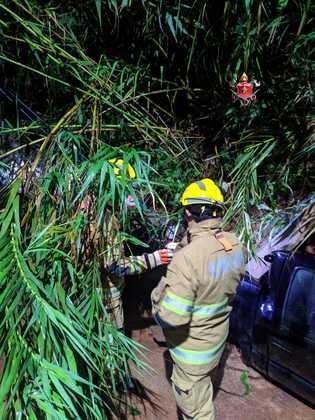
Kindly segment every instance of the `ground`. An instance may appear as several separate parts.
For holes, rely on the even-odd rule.
[[[242,361],[238,351],[234,346],[229,346],[228,355],[223,372],[223,378],[214,401],[217,420],[272,420],[276,419],[293,420],[315,420],[315,410],[306,405],[302,402],[267,380],[256,371],[245,366]],[[145,354],[155,372],[150,375],[141,376],[134,370],[134,374],[143,387],[143,395],[147,399],[143,403],[136,396],[132,397],[132,401],[137,408],[133,414],[128,416],[128,419],[149,420],[177,420],[176,408],[169,380],[171,368],[170,357],[166,348],[158,344],[153,338],[160,340],[161,336],[157,326],[152,328],[148,320],[143,322],[141,329],[136,329],[134,325],[131,334],[132,338],[146,347]],[[249,395],[244,396],[244,388],[240,381],[240,374],[245,370],[249,371],[249,382],[252,386],[252,390]]]

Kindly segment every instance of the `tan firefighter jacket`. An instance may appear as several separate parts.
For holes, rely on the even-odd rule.
[[[229,325],[230,303],[245,269],[244,252],[236,236],[232,233],[223,232],[224,238],[219,240],[215,238],[219,235],[220,219],[212,219],[198,223],[192,222],[189,226],[187,234],[188,244],[178,250],[168,268],[167,274],[152,293],[153,313],[157,322],[162,326],[169,348],[170,353],[175,363],[179,365],[187,372],[200,374],[211,371],[219,362],[227,338]]]
[[[111,306],[115,306],[115,301],[120,300],[125,283],[125,276],[130,275],[136,275],[152,269],[158,266],[160,262],[154,254],[143,254],[139,256],[124,256],[124,238],[119,229],[119,224],[115,216],[108,211],[106,215],[106,222],[101,231],[96,234],[97,247],[99,251],[100,260],[100,266],[102,274],[103,297],[105,302]]]

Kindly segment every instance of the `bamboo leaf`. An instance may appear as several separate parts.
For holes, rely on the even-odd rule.
[[[95,0],[95,3],[98,17],[100,28],[102,25],[102,0]]]
[[[166,16],[166,20],[170,30],[175,40],[176,41],[177,41],[176,32],[174,25],[174,19],[172,15],[170,15],[167,11]]]

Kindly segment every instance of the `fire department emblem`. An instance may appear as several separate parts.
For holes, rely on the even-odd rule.
[[[234,86],[233,97],[234,101],[238,99],[241,101],[244,106],[247,106],[252,102],[256,100],[256,94],[257,90],[255,88],[259,87],[260,83],[255,80],[251,82],[248,81],[248,77],[246,73],[245,72],[240,76],[239,83],[238,81],[237,85],[235,81]]]

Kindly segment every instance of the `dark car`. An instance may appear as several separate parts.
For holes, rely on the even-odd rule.
[[[275,251],[265,257],[265,260],[271,263],[270,268],[257,282],[247,274],[241,281],[234,303],[230,325],[230,340],[239,346],[245,362],[311,404],[315,406],[315,256],[301,252],[293,253],[282,251]]]

